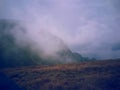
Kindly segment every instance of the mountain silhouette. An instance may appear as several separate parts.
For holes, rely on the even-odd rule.
[[[14,20],[9,20],[3,19],[1,20],[0,21],[0,68],[13,67],[27,66],[44,65],[51,65],[65,63],[75,62],[79,62],[89,60],[88,58],[84,57],[78,53],[73,53],[61,39],[56,36],[53,35],[49,33],[45,33],[46,37],[47,36],[49,35],[52,40],[57,41],[57,44],[58,42],[60,46],[62,46],[61,50],[58,51],[57,54],[58,57],[57,58],[53,56],[54,57],[43,58],[42,55],[38,55],[37,53],[33,52],[29,46],[20,47],[17,43],[16,45],[14,34],[13,36],[13,32],[17,31],[18,29],[22,31],[24,34],[26,28],[20,24],[20,21]],[[45,36],[44,37],[45,39]]]

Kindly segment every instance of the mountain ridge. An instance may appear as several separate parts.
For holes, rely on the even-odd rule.
[[[89,59],[84,57],[81,55],[77,53],[73,53],[62,40],[55,36],[51,34],[47,33],[45,33],[44,38],[46,37],[49,38],[49,37],[53,39],[52,43],[50,44],[54,45],[54,40],[56,41],[55,44],[57,43],[58,46],[63,47],[55,54],[57,54],[57,58],[54,57],[54,56],[46,58],[46,55],[45,58],[38,55],[36,52],[32,51],[30,46],[29,43],[24,46],[20,46],[17,44],[16,43],[16,39],[14,35],[16,34],[17,30],[21,31],[23,35],[25,32],[26,34],[26,28],[23,28],[25,27],[21,25],[24,23],[18,21],[10,20],[6,20],[2,19],[4,20],[0,20],[0,52],[0,68],[5,67],[15,67],[20,66],[43,65],[50,65],[63,63],[76,62],[81,62],[89,60]],[[43,40],[44,43],[44,39],[39,39],[42,40]],[[48,46],[48,48],[52,48],[50,47]],[[23,37],[18,37],[21,38]],[[19,23],[23,23],[21,24]]]

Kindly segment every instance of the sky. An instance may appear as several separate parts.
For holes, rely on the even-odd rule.
[[[120,0],[0,0],[0,19],[8,19],[23,20],[29,22],[31,22],[37,29],[38,27],[42,30],[44,30],[51,33],[60,38],[64,41],[73,52],[77,52],[83,55],[83,56],[94,57],[98,59],[99,59],[120,58],[120,9]]]

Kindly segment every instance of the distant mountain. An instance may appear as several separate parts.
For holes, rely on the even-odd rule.
[[[21,22],[13,20],[0,20],[0,68],[10,67],[27,66],[44,65],[50,65],[64,63],[75,62],[79,62],[89,60],[89,59],[84,57],[77,53],[73,53],[67,46],[68,45],[65,45],[63,41],[57,37],[49,33],[45,34],[46,36],[49,35],[52,39],[53,40],[57,41],[57,44],[58,42],[61,47],[62,45],[61,51],[60,49],[58,53],[57,51],[57,54],[58,58],[51,57],[47,58],[43,58],[42,55],[38,55],[38,54],[32,51],[31,47],[27,46],[22,47],[17,44],[16,45],[14,34],[13,36],[13,32],[18,31],[16,30],[21,30],[24,34],[26,28],[20,24]]]

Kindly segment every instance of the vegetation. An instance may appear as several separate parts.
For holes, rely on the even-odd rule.
[[[88,62],[69,64],[60,65],[48,66],[28,67],[9,69],[3,70],[6,75],[13,80],[20,86],[24,88],[26,89],[24,90],[120,90],[120,67],[119,69],[120,63],[120,59],[117,60],[112,60],[100,61]]]

